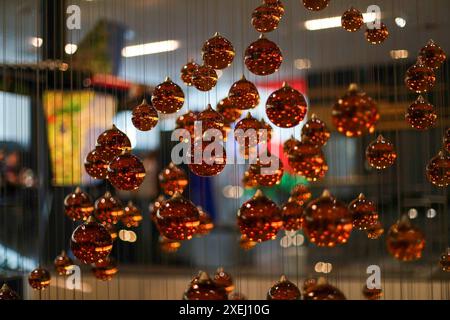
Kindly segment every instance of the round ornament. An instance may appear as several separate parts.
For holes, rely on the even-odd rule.
[[[244,175],[242,181],[243,187],[247,189],[250,189],[258,187],[258,184],[254,175],[254,173],[249,170],[244,171]]]
[[[275,73],[280,67],[283,60],[283,56],[278,46],[273,42],[269,40],[262,34],[261,34],[260,38],[254,42],[250,44],[247,48],[245,52],[245,65],[249,71],[256,75],[263,76],[269,75]]]
[[[413,261],[421,258],[425,245],[425,237],[421,230],[411,224],[411,222],[405,214],[401,219],[390,228],[387,235],[387,250],[393,257],[401,261]]]
[[[329,139],[331,134],[323,121],[318,118],[315,114],[312,114],[310,120],[308,120],[302,128],[302,138],[307,140],[317,146],[321,147],[325,145]]]
[[[118,198],[114,197],[111,193],[107,191],[104,195],[96,200],[95,205],[95,218],[103,224],[109,223],[113,224],[117,224],[124,212],[122,204]]]
[[[196,111],[188,111],[188,112],[178,117],[176,121],[176,129],[182,129],[186,130],[189,134],[189,138],[183,139],[183,137],[180,137],[180,142],[188,143],[194,139],[195,131],[194,133],[195,125],[195,121],[197,121],[198,112]]]
[[[310,191],[306,186],[302,184],[297,184],[291,191],[290,196],[292,200],[297,202],[302,206],[303,206],[311,199],[312,195]]]
[[[217,104],[216,111],[218,112],[223,116],[225,125],[229,126],[233,123],[238,119],[239,119],[242,113],[242,110],[234,105],[229,97],[223,99]]]
[[[376,240],[380,238],[383,234],[384,233],[384,229],[380,221],[378,221],[373,225],[369,226],[366,230],[367,237],[372,240]]]
[[[232,64],[235,54],[234,48],[231,42],[227,39],[218,33],[216,33],[213,37],[204,43],[202,50],[202,54],[204,63],[212,68],[221,70],[226,68]]]
[[[414,65],[407,70],[405,78],[405,84],[409,90],[418,93],[425,93],[430,91],[434,88],[436,81],[436,76],[434,71],[432,68],[428,67],[424,64],[423,60],[419,55],[419,57],[415,65]]]
[[[283,165],[281,161],[278,157],[269,154],[263,159],[259,157],[257,158],[255,163],[250,165],[249,170],[255,179],[257,184],[261,186],[267,187],[271,187],[280,183],[284,173]]]
[[[438,117],[435,109],[433,105],[427,102],[421,94],[414,103],[409,107],[405,116],[406,120],[412,128],[419,130],[427,130],[433,127],[436,123]]]
[[[137,190],[144,180],[146,173],[144,166],[140,159],[133,155],[128,153],[115,157],[110,163],[108,169],[108,178],[112,185],[116,188],[120,190],[132,191]]]
[[[182,169],[177,166],[171,161],[168,166],[167,166],[160,172],[158,176],[159,184],[161,189],[166,195],[171,196],[177,192],[182,194],[186,188],[188,184],[188,178],[186,172]]]
[[[382,170],[392,166],[395,162],[397,158],[397,154],[393,144],[381,135],[379,135],[377,139],[371,143],[369,145],[366,150],[366,158],[370,166],[378,170]]]
[[[310,286],[306,291],[304,295],[304,300],[346,300],[345,295],[337,288],[327,283],[327,282],[324,278],[320,278],[317,280],[317,284]]]
[[[185,292],[183,296],[183,300],[228,300],[228,296],[227,293],[223,287],[217,285],[209,276],[206,272],[200,271],[199,275],[191,282],[188,288]]]
[[[200,66],[192,60],[187,63],[187,64],[183,66],[180,72],[180,77],[183,82],[188,86],[192,86],[193,84],[193,77],[194,73],[197,69]]]
[[[303,215],[304,211],[302,205],[297,201],[293,198],[289,198],[288,202],[285,203],[282,207],[282,211],[283,229],[287,231],[296,231],[301,230],[304,218]]]
[[[259,130],[262,130],[261,122],[252,116],[250,112],[249,112],[246,117],[242,119],[236,124],[234,132],[234,136],[238,144],[247,148],[254,147],[258,146],[259,140]]]
[[[209,142],[199,140],[194,143],[191,147],[191,154],[187,156],[190,157],[191,163],[187,164],[191,172],[198,176],[204,177],[208,177],[215,176],[221,173],[225,168],[227,159],[226,156],[226,150],[221,144],[219,149],[218,146],[214,144],[209,145]]]
[[[68,217],[74,221],[81,220],[85,220],[91,215],[94,210],[94,206],[90,197],[87,193],[83,192],[78,186],[74,192],[66,196],[64,200],[65,213]]]
[[[439,69],[443,62],[445,62],[446,58],[446,54],[443,49],[432,40],[429,40],[429,41],[426,46],[423,47],[419,53],[419,55],[422,59],[424,65],[434,70]]]
[[[157,110],[144,99],[141,104],[135,107],[132,112],[132,123],[138,130],[143,131],[149,131],[153,129],[157,125],[159,118]]]
[[[214,224],[212,219],[210,215],[204,210],[199,205],[198,207],[199,215],[199,219],[200,223],[197,229],[196,235],[199,236],[204,236],[210,233],[214,227]]]
[[[68,275],[70,272],[70,267],[74,264],[71,258],[67,255],[65,251],[63,250],[60,255],[59,255],[54,259],[54,263],[55,271],[56,271],[58,275],[63,276]]]
[[[192,78],[192,82],[195,87],[199,90],[205,92],[209,91],[216,86],[218,80],[218,76],[216,70],[213,68],[207,65],[201,65],[203,66],[198,66],[198,67],[194,72]]]
[[[381,23],[380,28],[366,29],[365,34],[366,40],[370,43],[374,45],[377,45],[382,43],[387,39],[389,35],[389,31],[387,27],[384,23]]]
[[[204,140],[209,140],[205,137],[215,137],[216,132],[207,133],[206,134],[207,130],[215,129],[221,131],[222,137],[218,140],[222,141],[224,134],[223,129],[224,131],[224,117],[218,112],[214,110],[209,103],[205,110],[198,114],[197,119],[201,124],[202,131]]]
[[[285,9],[283,4],[281,0],[263,0],[263,4],[264,4],[267,6],[274,8],[277,16],[281,19],[283,16],[285,12]]]
[[[228,98],[233,106],[241,110],[245,110],[252,109],[258,106],[260,100],[260,96],[258,91],[255,85],[251,82],[246,79],[244,74],[241,79],[234,83],[231,87],[229,91]]]
[[[295,284],[288,280],[286,276],[282,275],[279,281],[272,286],[269,290],[267,294],[267,300],[301,300],[301,294],[299,288]]]
[[[349,32],[355,32],[361,29],[361,28],[364,24],[364,19],[362,13],[358,10],[353,7],[351,7],[351,8],[344,12],[344,13],[341,18],[341,24],[344,29]]]
[[[97,139],[96,151],[102,160],[108,163],[118,156],[131,150],[131,143],[129,139],[125,133],[121,131],[114,125],[111,129],[104,131]]]
[[[357,198],[350,203],[348,208],[352,216],[353,222],[353,228],[361,230],[366,230],[370,227],[378,223],[378,219],[379,217],[376,206],[373,202],[367,199],[364,194],[361,193]]]
[[[13,290],[5,283],[4,283],[2,287],[0,289],[0,301],[16,300],[20,300],[20,298],[18,294]]]
[[[267,33],[273,31],[277,29],[281,18],[279,15],[279,12],[276,7],[267,5],[268,4],[262,4],[255,9],[252,14],[252,19],[251,21],[254,28],[260,33]]]
[[[167,77],[164,82],[160,84],[154,89],[152,97],[152,104],[156,110],[164,114],[170,114],[175,113],[183,107],[185,96],[181,88],[168,77]]]
[[[303,4],[305,8],[311,11],[320,11],[324,9],[329,5],[330,1],[331,0],[303,0]]]
[[[444,151],[440,151],[437,156],[430,160],[426,168],[426,175],[429,182],[438,187],[447,187],[450,183],[450,156]]]
[[[28,277],[28,282],[31,287],[36,290],[43,290],[49,287],[51,279],[50,273],[46,269],[39,267],[31,271],[31,272]]]
[[[300,143],[297,144],[288,156],[288,161],[289,165],[295,173],[304,177],[309,181],[317,181],[322,179],[325,175],[328,170],[328,166],[326,160],[322,151],[316,146],[312,143],[307,140],[303,139]]]
[[[217,269],[213,280],[216,285],[220,287],[224,288],[228,295],[230,293],[235,289],[233,282],[233,280],[230,274],[224,271],[225,270],[221,267]]]
[[[109,161],[104,159],[101,153],[97,148],[88,153],[85,159],[84,164],[85,169],[89,176],[95,179],[106,179],[108,174],[108,169]]]
[[[284,83],[281,89],[277,90],[270,95],[266,103],[266,113],[270,121],[275,125],[282,128],[291,128],[297,126],[305,117],[307,110],[307,103],[302,93],[291,87],[286,83]]]
[[[143,219],[143,217],[140,210],[134,205],[132,201],[129,201],[127,205],[124,209],[124,213],[121,217],[121,221],[125,227],[129,228],[134,228],[139,227],[140,223]]]
[[[118,270],[117,264],[116,260],[110,257],[106,257],[106,258],[100,260],[95,263],[94,264],[92,268],[93,273],[96,278],[102,281],[108,281],[112,280],[115,275],[117,274]]]

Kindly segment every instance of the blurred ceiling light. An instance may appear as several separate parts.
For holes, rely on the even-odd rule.
[[[43,39],[39,37],[31,37],[30,39],[30,43],[33,47],[38,48],[42,46],[43,44]]]
[[[409,56],[409,54],[408,50],[403,50],[403,49],[401,50],[391,50],[390,53],[391,58],[395,60],[403,59],[407,59]]]
[[[407,23],[405,18],[400,17],[396,17],[395,20],[396,25],[401,28],[403,28],[406,26],[406,22]]]
[[[341,16],[337,16],[333,17],[325,18],[320,19],[308,20],[304,23],[306,29],[311,31],[342,27],[341,26]],[[366,23],[375,21],[377,14],[373,12],[369,12],[371,13],[364,13],[363,15],[365,24]]]
[[[294,61],[294,65],[296,69],[301,70],[310,69],[312,65],[310,59],[304,58],[306,59],[297,59]]]
[[[432,219],[436,217],[437,213],[437,211],[435,209],[431,208],[429,209],[428,209],[426,214],[427,218]]]
[[[130,46],[123,48],[122,52],[122,56],[127,57],[133,57],[147,55],[160,53],[174,51],[179,48],[179,42],[175,40],[165,40],[167,41],[153,42],[149,43]]]
[[[314,270],[318,273],[321,273],[324,267],[324,263],[323,262],[320,262],[316,263]]]
[[[332,264],[330,263],[323,263],[321,272],[327,274],[331,272],[332,270]]]
[[[65,48],[65,52],[66,54],[71,55],[75,53],[79,47],[75,44],[68,43],[70,44],[66,44]]]
[[[408,217],[411,219],[416,219],[418,216],[418,211],[415,209],[413,208],[409,210],[408,213]]]
[[[243,188],[239,186],[234,186],[228,185],[224,187],[222,192],[224,197],[227,198],[237,199],[242,197],[244,192]]]

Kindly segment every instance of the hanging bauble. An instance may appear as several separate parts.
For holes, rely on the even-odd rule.
[[[159,246],[162,252],[167,253],[174,253],[178,251],[181,246],[181,242],[175,240],[171,240],[163,236],[159,236],[158,243],[159,241]]]
[[[56,271],[58,275],[63,276],[70,274],[70,267],[74,264],[71,258],[67,255],[65,251],[63,250],[60,255],[59,255],[54,259],[54,263],[55,271]]]
[[[230,294],[229,293],[228,300],[238,300],[242,301],[247,300],[249,299],[244,295],[238,292],[234,292]]]
[[[90,197],[87,193],[83,192],[78,186],[73,193],[71,193],[65,197],[64,202],[65,213],[68,217],[74,221],[79,220],[85,220],[91,215],[94,210],[94,206]]]
[[[302,184],[297,184],[291,191],[290,196],[292,200],[297,202],[302,206],[303,206],[311,199],[312,195],[310,191],[306,186]]]
[[[370,43],[375,45],[383,43],[388,37],[389,35],[389,31],[387,27],[384,23],[381,23],[379,28],[374,27],[376,28],[370,29],[371,28],[366,29],[365,34],[366,40]]]
[[[304,300],[346,300],[345,296],[340,290],[333,286],[327,283],[327,281],[323,278],[319,278],[316,285],[311,285],[306,291],[304,295]]]
[[[118,235],[117,229],[116,229],[115,225],[114,225],[110,223],[103,223],[103,225],[107,230],[110,234],[113,241],[115,241],[117,239]]]
[[[239,227],[241,234],[246,236],[248,240],[260,242],[275,239],[278,232],[282,228],[281,211],[277,205],[263,194],[261,190],[257,190],[254,196],[243,204],[237,214]]]
[[[109,163],[113,159],[118,156],[122,154],[131,150],[131,143],[129,139],[125,133],[121,131],[114,125],[111,129],[104,131],[97,139],[97,143],[96,150],[101,158],[105,161]]]
[[[426,168],[426,175],[429,181],[433,184],[438,187],[447,187],[450,183],[450,157],[446,151],[440,151],[437,156],[430,160]]]
[[[242,181],[243,187],[247,189],[250,189],[258,187],[258,184],[254,175],[254,173],[249,170],[244,171],[244,175]]]
[[[183,296],[183,300],[228,300],[227,293],[223,287],[217,285],[209,276],[206,272],[200,271],[199,275],[192,281]]]
[[[241,235],[239,243],[240,248],[246,251],[253,249],[258,243],[258,242],[248,239],[247,236],[243,235]]]
[[[450,153],[450,128],[448,128],[445,133],[443,139],[443,146],[445,151],[449,153]]]
[[[307,140],[320,147],[325,146],[330,137],[330,132],[323,121],[318,118],[315,114],[312,114],[310,120],[308,120],[302,128],[302,138]]]
[[[200,223],[197,229],[196,235],[201,236],[202,236],[206,235],[210,233],[214,227],[214,225],[213,221],[211,217],[203,208],[199,207],[197,207],[199,212],[199,219]]]
[[[228,94],[229,99],[231,104],[236,108],[241,110],[245,110],[252,109],[258,106],[260,99],[259,93],[255,85],[251,82],[246,79],[244,74],[241,79],[235,82],[231,87]]]
[[[304,294],[313,287],[317,285],[318,281],[318,279],[316,278],[307,278],[303,283],[302,289]]]
[[[180,110],[183,106],[185,98],[184,94],[181,88],[176,84],[168,77],[167,77],[164,82],[160,84],[154,89],[152,97],[152,104],[156,110],[164,114],[170,114],[175,113]]]
[[[405,116],[406,120],[410,124],[412,128],[419,130],[427,130],[433,127],[436,123],[437,117],[438,117],[435,109],[433,105],[429,103],[424,99],[421,94],[414,103],[409,107]]]
[[[236,124],[234,132],[234,136],[238,144],[247,148],[257,146],[259,142],[259,136],[258,132],[262,129],[261,122],[252,116],[250,112],[249,112],[246,117],[242,119]]]
[[[156,219],[157,213],[162,204],[165,200],[167,200],[164,195],[159,195],[155,201],[149,205],[150,218],[155,224],[157,220]]]
[[[31,271],[31,272],[28,277],[28,282],[31,287],[36,290],[43,290],[49,287],[51,279],[50,273],[46,269],[39,267]]]
[[[403,261],[413,261],[421,258],[425,245],[425,237],[421,230],[412,225],[407,215],[403,215],[399,221],[390,227],[387,236],[387,249],[390,254],[397,259]]]
[[[20,298],[18,294],[13,290],[5,283],[4,283],[0,290],[0,301],[15,300],[20,300]]]
[[[120,190],[132,191],[137,190],[144,180],[146,173],[144,166],[140,159],[130,153],[126,153],[115,158],[110,162],[108,169],[108,178],[112,185],[116,188]]]
[[[353,223],[353,227],[360,230],[367,230],[371,226],[375,225],[378,221],[378,217],[379,217],[376,206],[373,202],[369,200],[361,193],[357,198],[350,203],[348,208],[352,217]]]
[[[283,60],[283,56],[281,51],[277,45],[273,42],[269,40],[262,33],[260,38],[254,42],[250,44],[247,48],[245,52],[245,63],[249,71],[256,75],[263,76],[269,75],[275,73],[279,69],[281,65]]]
[[[199,65],[192,60],[187,63],[187,64],[183,66],[180,72],[180,77],[183,82],[188,86],[192,86],[193,84],[193,75],[199,66]]]
[[[347,242],[350,236],[352,229],[352,217],[345,204],[339,201],[331,195],[329,191],[325,190],[319,198],[310,202],[304,212],[303,230],[309,241],[321,247],[333,247],[339,244],[343,244]]]
[[[364,24],[364,19],[362,13],[358,10],[353,7],[351,7],[351,8],[344,12],[341,18],[341,24],[343,28],[347,31],[351,32],[355,32],[361,29],[361,28]]]
[[[408,89],[414,92],[419,93],[425,93],[430,91],[434,88],[436,81],[436,76],[434,71],[432,68],[428,67],[424,64],[423,59],[419,56],[415,65],[414,65],[407,70],[405,78],[405,83]]]
[[[95,216],[98,221],[104,224],[106,223],[117,224],[124,212],[122,204],[118,198],[114,197],[111,193],[107,191],[104,195],[96,200],[95,205]]]
[[[307,103],[302,93],[291,87],[286,83],[284,83],[281,89],[277,90],[270,95],[266,103],[266,114],[270,121],[275,125],[282,128],[291,128],[297,126],[305,117],[307,110]]]
[[[205,42],[202,49],[202,55],[204,63],[212,68],[221,70],[226,68],[232,64],[235,54],[235,52],[232,43],[227,39],[218,33],[216,33],[213,37]]]
[[[215,143],[210,145],[210,142],[199,140],[191,145],[190,155],[187,157],[192,161],[188,165],[191,172],[198,176],[204,177],[208,177],[215,176],[221,173],[225,168],[227,159],[226,155],[226,151],[224,147],[220,145],[220,150],[217,149]]]
[[[329,4],[330,0],[303,0],[303,4],[305,8],[311,11],[320,11],[326,8]]]
[[[225,270],[221,267],[217,269],[213,280],[216,285],[221,287],[224,288],[227,293],[227,294],[233,291],[234,287],[233,280],[230,274],[224,271]]]
[[[178,241],[191,239],[196,232],[200,223],[200,215],[196,206],[189,200],[185,198],[179,193],[175,193],[173,197],[163,202],[159,209],[156,217],[158,229],[162,235],[171,240],[178,240]]]
[[[295,284],[288,280],[286,276],[282,275],[279,281],[274,284],[269,290],[267,294],[267,300],[301,300],[301,294],[299,288]]]
[[[423,47],[419,53],[419,55],[422,59],[423,63],[428,67],[434,69],[438,69],[446,59],[446,54],[443,49],[432,40],[429,40],[429,41],[426,46]]]
[[[226,125],[230,125],[236,121],[241,116],[242,112],[239,108],[232,103],[230,98],[226,98],[222,99],[217,105],[216,110],[224,117],[224,121]]]
[[[107,257],[111,251],[113,246],[113,241],[110,233],[104,226],[96,222],[94,218],[91,215],[86,222],[76,228],[72,234],[71,239],[71,249],[76,258],[80,260],[82,263],[89,264],[96,262]]]
[[[101,153],[97,148],[87,154],[84,164],[85,169],[89,176],[90,176],[95,179],[105,179],[107,178],[109,161],[104,159]]]
[[[153,129],[157,125],[159,118],[157,110],[150,104],[144,99],[141,104],[135,107],[132,112],[132,123],[138,130],[143,131],[149,131]]]
[[[302,205],[293,198],[289,198],[289,199],[282,207],[282,211],[283,229],[287,231],[297,231],[302,229],[303,219],[304,221],[303,213],[303,209]]]
[[[261,124],[261,128],[259,132],[259,139],[260,143],[270,143],[270,142],[272,138],[273,130],[272,126],[263,119],[262,118],[260,122]]]
[[[128,206],[125,206],[123,215],[121,216],[121,220],[122,224],[126,226],[128,228],[134,228],[139,227],[140,223],[143,219],[143,217],[140,210],[134,205],[132,201],[129,201],[127,205]]]
[[[216,70],[213,68],[207,65],[202,65],[197,68],[194,72],[192,78],[193,85],[199,90],[204,92],[209,91],[216,86],[218,80],[218,76]]]
[[[255,162],[255,163],[250,165],[249,170],[253,176],[256,181],[258,185],[266,187],[271,187],[280,183],[284,173],[283,165],[280,159],[273,155],[268,154],[263,158],[258,157]]]
[[[105,258],[100,260],[94,263],[92,270],[93,273],[96,278],[103,281],[108,281],[112,280],[115,275],[117,274],[118,270],[117,264],[116,260],[111,257],[107,257]]]
[[[369,145],[366,150],[366,158],[369,165],[374,168],[378,170],[382,170],[387,168],[393,165],[397,158],[397,154],[394,146],[390,141],[386,139],[380,134],[377,139],[371,143]]]
[[[196,111],[188,111],[188,112],[178,117],[176,121],[176,129],[180,129],[187,130],[190,136],[190,139],[180,137],[180,142],[189,143],[194,140],[195,131],[194,133],[195,125],[195,121],[197,120],[198,112]]]
[[[380,221],[378,221],[373,225],[369,226],[366,230],[367,237],[372,240],[376,240],[380,238],[383,234],[384,233],[384,229]]]
[[[274,8],[277,15],[280,19],[282,18],[285,12],[285,9],[283,4],[281,0],[263,0],[263,4],[264,4],[273,8]]]
[[[297,140],[294,136],[290,136],[292,137],[290,138],[284,142],[283,147],[283,153],[287,156],[297,151],[301,143],[299,140]]]
[[[326,160],[322,151],[316,146],[312,143],[307,140],[303,140],[295,146],[293,150],[288,155],[288,161],[289,165],[296,174],[303,176],[309,181],[317,181],[322,179],[325,175],[328,170],[328,166]]]
[[[351,84],[346,94],[341,98],[338,101],[334,106],[332,112],[332,121],[337,130],[348,137],[358,137],[375,131],[375,126],[380,117],[376,104],[367,94],[359,90],[358,86],[355,84]]]
[[[279,15],[279,11],[274,6],[270,6],[265,4],[262,4],[255,9],[252,14],[252,19],[251,21],[254,28],[260,33],[267,33],[273,31],[278,28],[279,23],[281,19]]]
[[[161,189],[166,195],[171,196],[177,192],[182,194],[186,188],[188,184],[188,179],[187,175],[184,170],[177,166],[171,161],[168,166],[167,166],[160,172],[158,176],[159,184]]]
[[[366,284],[363,288],[362,292],[364,297],[369,300],[380,300],[383,295],[383,293],[382,289],[376,289],[378,288],[369,289]]]
[[[221,131],[222,137],[221,142],[223,139],[224,121],[224,117],[218,112],[214,110],[210,104],[208,104],[207,108],[203,111],[198,114],[197,119],[201,124],[202,128],[202,132],[204,135],[206,131],[211,129],[215,129]],[[211,137],[216,136],[213,134],[208,134],[205,136]]]
[[[441,268],[444,272],[450,272],[450,248],[448,248],[446,252],[443,254],[441,256],[439,264]]]

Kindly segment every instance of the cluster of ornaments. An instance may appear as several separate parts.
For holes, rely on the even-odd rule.
[[[343,29],[349,32],[357,32],[363,27],[365,23],[364,18],[362,12],[355,8],[351,7],[342,14],[341,21],[341,25]],[[367,28],[365,32],[365,37],[368,42],[374,45],[377,45],[382,43],[388,38],[389,34],[388,28],[383,22],[379,22],[379,26],[376,22],[371,22]]]

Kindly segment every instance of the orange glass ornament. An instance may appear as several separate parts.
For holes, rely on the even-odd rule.
[[[71,239],[71,249],[76,258],[80,260],[82,263],[89,264],[96,262],[107,257],[111,251],[113,246],[113,241],[110,233],[104,226],[96,222],[94,218],[91,215],[86,222],[76,228],[72,234]]]
[[[137,190],[144,180],[146,173],[144,166],[140,159],[135,156],[131,154],[127,153],[119,156],[113,159],[109,165],[108,170],[108,178],[112,185],[116,188],[120,190],[132,191]]]
[[[446,253],[442,254],[440,260],[439,264],[442,271],[446,272],[450,272],[450,248],[448,248]]]
[[[369,145],[366,150],[366,158],[370,166],[378,170],[382,170],[387,168],[393,165],[398,157],[393,144],[381,135],[379,135],[377,139],[371,143]]]
[[[296,201],[297,202],[302,206],[303,206],[311,199],[312,195],[310,191],[306,186],[302,184],[297,184],[291,191],[290,195],[292,200]]]
[[[281,161],[278,157],[268,154],[266,158],[263,159],[259,157],[256,159],[255,163],[250,165],[249,170],[253,176],[256,181],[258,185],[266,187],[271,187],[280,183],[284,173],[283,165]]]
[[[91,215],[94,210],[94,206],[90,197],[87,193],[83,192],[78,186],[74,192],[66,196],[64,200],[65,213],[68,217],[74,221],[79,220],[85,220]]]
[[[226,68],[232,64],[235,54],[234,48],[231,42],[227,39],[218,33],[216,33],[213,37],[204,43],[202,50],[202,55],[204,63],[212,68],[221,70]]]
[[[134,205],[132,201],[129,201],[127,205],[124,209],[124,213],[121,217],[121,222],[128,228],[130,228],[135,227],[133,228],[139,227],[140,223],[143,219],[143,217],[140,210]]]
[[[203,111],[199,113],[197,117],[197,121],[201,122],[202,128],[202,133],[204,134],[207,130],[211,129],[215,129],[221,131],[222,135],[225,133],[223,133],[224,125],[224,117],[218,112],[214,110],[210,104],[208,104],[207,108]],[[224,139],[220,139],[221,142]],[[211,135],[206,135],[209,136],[213,136]]]
[[[341,98],[338,101],[334,106],[332,112],[332,121],[337,130],[348,137],[358,137],[375,131],[375,126],[380,117],[376,104],[367,94],[359,90],[358,86],[355,84],[351,84],[346,94]]]
[[[50,273],[46,269],[39,267],[38,268],[33,270],[29,275],[28,280],[29,285],[34,289],[37,290],[43,290],[49,287],[51,279]]]
[[[242,110],[241,110],[232,103],[231,99],[227,97],[227,98],[222,99],[217,105],[216,110],[218,112],[224,117],[224,121],[226,125],[230,125],[230,124],[235,122],[241,116],[242,112]]]
[[[427,130],[433,127],[436,123],[438,117],[435,109],[433,105],[427,102],[421,94],[414,103],[409,107],[405,116],[406,120],[411,126],[413,128],[419,130]]]
[[[269,75],[275,73],[279,69],[281,65],[283,60],[283,56],[281,51],[277,45],[273,42],[269,40],[262,33],[260,38],[254,42],[250,44],[247,48],[245,52],[245,64],[248,70],[254,74],[261,76]]]
[[[70,273],[70,267],[74,264],[72,260],[69,256],[67,256],[66,252],[63,250],[60,255],[59,255],[55,258],[54,263],[55,271],[56,271],[58,275],[62,276],[67,275]]]
[[[389,35],[389,31],[387,27],[384,23],[381,23],[380,28],[366,29],[365,34],[366,40],[370,43],[374,45],[380,44],[384,42],[388,37]]]
[[[109,163],[111,161],[116,157],[122,154],[131,150],[131,143],[129,139],[125,133],[121,131],[114,125],[111,129],[109,129],[104,132],[97,138],[97,142],[96,151],[100,157],[100,158]]]
[[[259,136],[258,132],[262,129],[261,122],[252,116],[250,112],[249,112],[246,117],[240,120],[235,126],[234,135],[237,142],[240,146],[245,146],[246,148],[251,147],[255,147],[259,142]]]
[[[420,50],[419,55],[422,59],[424,65],[432,69],[439,69],[439,68],[446,59],[446,54],[443,49],[432,40],[429,40],[429,41],[426,46],[425,46]]]
[[[20,298],[18,294],[13,290],[5,283],[4,283],[0,290],[0,301],[16,300],[20,300]]]
[[[377,221],[376,223],[368,227],[366,230],[367,237],[372,240],[375,240],[379,238],[383,235],[384,231],[384,229],[381,223],[382,222]]]
[[[102,156],[98,149],[95,149],[89,153],[86,157],[84,164],[85,169],[89,176],[90,176],[95,179],[105,179],[107,178],[109,161],[105,160]]]
[[[113,224],[117,224],[124,212],[122,204],[118,198],[113,197],[110,192],[106,192],[103,196],[97,199],[95,203],[95,216],[98,220],[100,222],[104,224],[109,223]]]
[[[305,117],[307,110],[307,104],[303,94],[291,87],[286,83],[284,83],[281,89],[277,90],[270,95],[266,103],[266,113],[270,121],[275,125],[282,128],[291,128],[297,126]]]
[[[383,293],[382,289],[376,289],[378,288],[370,289],[365,285],[363,288],[362,292],[364,297],[369,300],[379,300],[382,298],[383,294]]]
[[[328,190],[325,190],[319,198],[310,202],[304,212],[303,230],[309,241],[320,247],[333,247],[337,245],[346,243],[350,237],[353,225],[352,224],[352,217],[346,205],[332,196]]]
[[[199,140],[194,143],[191,147],[190,153],[191,152],[190,156],[191,163],[187,164],[191,172],[198,176],[206,177],[215,176],[221,173],[225,168],[227,159],[226,156],[226,150],[222,145],[219,150],[210,146],[209,147],[209,142]]]
[[[114,276],[118,273],[118,269],[116,260],[111,257],[107,257],[105,258],[100,260],[95,263],[92,268],[92,271],[95,277],[100,280],[104,281],[108,281],[112,280]]]
[[[171,196],[177,192],[179,193],[183,193],[188,184],[188,179],[187,175],[184,170],[175,165],[172,161],[168,166],[167,166],[160,172],[158,176],[159,184],[161,189],[166,195]]]
[[[413,261],[421,258],[425,245],[425,237],[421,230],[411,224],[411,222],[405,214],[398,222],[391,226],[387,235],[387,249],[390,254],[397,259],[403,261]]]
[[[241,79],[234,83],[231,87],[229,91],[228,97],[232,105],[241,110],[245,110],[252,109],[258,106],[260,99],[259,93],[255,85],[251,82],[246,79],[244,74]]]
[[[284,142],[283,147],[283,151],[286,156],[287,156],[297,151],[301,143],[299,140],[297,140],[292,134],[291,138],[290,138]]]
[[[152,104],[156,110],[164,114],[170,114],[175,113],[183,107],[185,96],[181,88],[168,77],[167,77],[164,82],[160,84],[154,89],[152,97]]]
[[[365,195],[361,193],[357,198],[350,203],[348,208],[352,216],[353,222],[353,227],[360,230],[367,230],[371,226],[375,225],[378,221],[379,216],[377,210],[376,205],[371,201],[366,198]]]
[[[198,112],[196,111],[188,111],[188,112],[178,117],[176,121],[176,129],[182,129],[187,130],[190,136],[190,140],[188,139],[183,140],[183,137],[180,137],[180,142],[183,142],[188,143],[194,139],[195,131],[194,133],[195,125],[195,121],[197,120]]]
[[[307,140],[320,147],[325,146],[328,141],[330,137],[331,133],[330,132],[323,121],[318,118],[315,114],[312,114],[310,120],[308,120],[302,128],[302,138]]]
[[[218,76],[214,68],[211,67],[207,65],[201,65],[203,66],[198,66],[196,70],[194,72],[192,78],[193,85],[199,90],[204,92],[209,91],[214,87],[216,86],[218,80]]]
[[[255,188],[259,185],[258,184],[254,175],[254,173],[249,170],[244,171],[244,175],[242,181],[243,186],[247,189]]]
[[[364,19],[362,13],[358,10],[353,7],[351,7],[351,8],[344,12],[344,13],[341,18],[341,24],[344,29],[349,32],[355,32],[361,29],[361,28],[364,24]]]
[[[158,242],[159,240],[159,246],[162,252],[167,253],[174,253],[178,251],[181,246],[181,242],[175,240],[171,240],[163,236],[160,236]]]
[[[150,217],[153,222],[156,223],[157,220],[156,219],[157,213],[162,204],[166,199],[164,195],[159,195],[155,201],[149,205]]]
[[[258,242],[251,240],[248,239],[245,235],[241,235],[239,243],[240,248],[244,250],[248,251],[254,248],[258,243]]]
[[[303,4],[305,8],[311,11],[320,11],[326,8],[329,4],[330,0],[303,0]]]
[[[278,231],[281,229],[283,223],[281,217],[281,211],[277,205],[271,200],[265,196],[261,190],[257,190],[254,196],[243,204],[237,214],[240,231],[243,236],[244,234],[248,240],[260,242],[275,239]]]
[[[132,123],[138,130],[143,131],[149,131],[153,129],[157,125],[159,118],[157,110],[144,99],[141,104],[135,107],[132,112]]]
[[[163,202],[159,209],[156,217],[158,229],[162,235],[171,240],[189,240],[197,231],[200,221],[200,215],[196,206],[189,200],[185,198],[179,193],[175,193],[172,198]]]
[[[203,208],[199,207],[197,207],[199,212],[199,219],[200,223],[197,229],[196,235],[197,234],[199,236],[203,236],[209,234],[212,230],[214,228],[214,224],[211,217]]]
[[[267,294],[267,300],[301,300],[301,294],[299,288],[293,283],[289,281],[285,275],[282,275],[279,281],[272,286],[269,290]]]
[[[118,235],[116,227],[113,224],[109,223],[103,223],[103,225],[107,230],[110,234],[113,241],[115,241],[117,239]]]
[[[309,181],[317,181],[322,179],[326,174],[328,170],[328,166],[326,160],[322,151],[316,146],[312,143],[307,140],[303,140],[297,144],[288,156],[288,161],[289,165],[295,173],[304,177]]]
[[[447,187],[450,183],[450,156],[444,151],[440,151],[437,156],[430,160],[426,168],[426,175],[429,182],[438,187]]]
[[[287,231],[297,231],[302,229],[303,219],[304,221],[303,213],[303,209],[302,205],[293,198],[289,198],[288,202],[285,203],[282,207],[282,211],[283,229]]]
[[[277,29],[281,18],[279,15],[279,10],[275,7],[264,4],[259,6],[253,11],[252,15],[252,19],[251,21],[253,26],[258,32],[263,33],[267,33],[273,31]]]
[[[193,77],[194,73],[197,69],[200,66],[192,60],[187,63],[187,64],[183,66],[180,72],[180,77],[183,82],[188,86],[192,86],[193,84]]]
[[[280,19],[282,18],[285,12],[285,9],[283,4],[281,0],[263,0],[263,4],[264,4],[267,6],[269,6],[275,9],[276,14],[278,15]]]
[[[225,270],[221,267],[217,269],[213,280],[216,285],[221,287],[225,289],[226,292],[229,293],[233,291],[235,287],[234,288],[233,280],[231,276],[231,275],[224,271]]]
[[[337,288],[327,283],[327,281],[323,278],[319,278],[316,285],[311,285],[306,291],[304,295],[304,300],[346,300],[345,295]]]
[[[183,300],[228,300],[228,296],[227,293],[223,287],[217,285],[209,276],[206,272],[200,271],[199,274],[190,284],[183,296]]]
[[[407,70],[405,78],[405,84],[409,90],[418,93],[425,93],[430,91],[434,88],[436,81],[436,76],[434,71],[432,68],[428,67],[424,64],[423,60],[419,55],[419,57],[415,65],[414,65]]]

